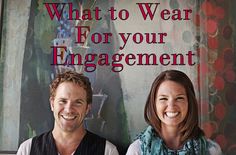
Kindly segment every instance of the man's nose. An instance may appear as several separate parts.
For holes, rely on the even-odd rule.
[[[64,109],[66,112],[71,112],[73,108],[73,106],[72,102],[68,101],[65,106]]]

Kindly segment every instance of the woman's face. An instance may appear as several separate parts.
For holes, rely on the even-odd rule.
[[[157,114],[159,118],[161,121],[161,126],[162,128],[169,127],[178,127],[185,118],[187,114],[188,110],[188,100],[185,88],[181,85],[180,84],[173,81],[168,80],[163,82],[162,82],[157,91],[155,102],[156,102],[156,108]]]

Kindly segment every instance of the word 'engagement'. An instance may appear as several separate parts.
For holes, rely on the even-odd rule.
[[[119,72],[123,70],[124,66],[121,62],[125,62],[125,64],[129,66],[138,65],[191,65],[189,66],[195,65],[193,57],[195,55],[191,50],[184,54],[180,53],[168,54],[163,51],[162,50],[162,54],[150,53],[152,52],[147,53],[135,54],[129,53],[125,54],[120,52],[112,55],[112,56],[106,53],[98,52],[102,54],[98,54],[92,53],[83,55],[76,52],[78,54],[73,54],[73,51],[69,51],[67,46],[52,46],[53,56],[53,61],[52,65],[84,65],[85,71],[88,72],[92,72],[96,70],[96,65],[103,66],[112,66],[112,71]],[[51,20],[58,19],[56,20],[61,20],[63,16],[63,11],[68,11],[68,20],[79,20],[83,21],[92,20],[103,20],[102,11],[99,7],[95,7],[93,10],[89,9],[75,9],[72,3],[44,3]],[[171,9],[173,10],[166,9],[162,9],[157,14],[157,9],[161,9],[160,7],[160,3],[136,3],[138,9],[143,20],[154,20],[157,15],[162,20],[171,20],[175,21],[190,20],[190,18],[192,11],[191,9]],[[128,42],[132,42],[136,44],[165,44],[166,37],[168,36],[166,32],[150,33],[141,33],[139,32],[135,33],[123,32],[114,34],[119,37],[120,43],[119,49],[124,50]],[[104,33],[96,32],[88,35],[91,31],[91,27],[83,25],[75,25],[76,34],[75,39],[75,43],[82,46],[89,40],[91,42],[95,44],[110,44],[114,37],[112,32],[102,32]],[[110,7],[107,11],[109,15],[110,20],[128,20],[130,16],[129,10],[125,9],[117,10],[113,7]]]

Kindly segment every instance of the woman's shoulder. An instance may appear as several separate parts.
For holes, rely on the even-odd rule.
[[[207,143],[208,150],[210,154],[211,155],[222,155],[222,152],[220,147],[219,144],[218,144],[212,140],[208,139],[207,140],[206,139]]]
[[[130,145],[127,151],[126,155],[141,155],[141,141],[138,139],[136,140],[132,143]]]

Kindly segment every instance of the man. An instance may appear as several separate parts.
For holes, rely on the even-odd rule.
[[[92,99],[92,90],[91,85],[88,78],[81,74],[69,71],[58,75],[52,82],[50,86],[50,106],[53,113],[55,119],[54,124],[53,130],[27,140],[20,145],[17,155],[105,155],[118,155],[118,151],[114,145],[108,141],[86,130],[83,125],[84,119],[86,115],[89,111],[91,107]]]

